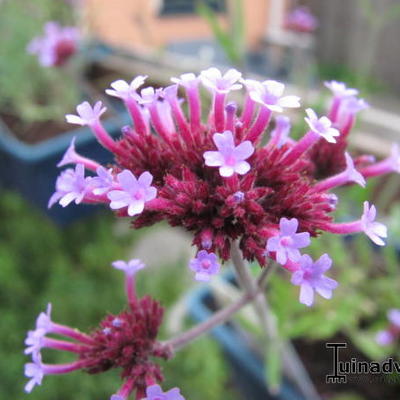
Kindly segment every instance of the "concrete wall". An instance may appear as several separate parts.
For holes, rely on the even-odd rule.
[[[317,34],[317,54],[320,61],[333,64],[337,63],[346,65],[353,69],[364,71],[371,61],[371,72],[388,87],[400,94],[400,75],[399,71],[400,59],[400,19],[389,21],[382,31],[374,46],[373,30],[366,19],[360,6],[361,2],[357,0],[310,0],[311,6],[320,19],[321,24]],[[387,9],[390,5],[399,4],[399,0],[373,0],[376,15]]]

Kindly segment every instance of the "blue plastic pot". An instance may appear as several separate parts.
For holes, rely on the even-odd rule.
[[[253,400],[306,400],[304,396],[285,378],[282,384],[280,393],[273,396],[268,392],[265,380],[265,367],[260,357],[250,347],[248,343],[241,333],[230,324],[224,324],[213,329],[211,333],[218,342],[232,367],[235,382],[243,394],[245,398]],[[212,297],[210,290],[204,287],[199,289],[193,293],[189,300],[189,308],[191,317],[198,322],[205,321],[214,314],[206,304]]]
[[[111,162],[113,158],[112,154],[102,148],[88,128],[83,127],[69,131],[58,136],[32,145],[20,142],[0,120],[0,186],[4,188],[18,191],[31,203],[46,213],[57,224],[64,225],[89,214],[100,207],[72,204],[65,208],[55,205],[49,210],[47,206],[48,201],[55,189],[55,182],[61,170],[55,166],[59,162],[74,136],[76,137],[76,150],[83,155],[103,163]],[[104,125],[112,136],[119,136],[121,127],[128,122],[128,114],[121,114],[116,117],[105,121]]]

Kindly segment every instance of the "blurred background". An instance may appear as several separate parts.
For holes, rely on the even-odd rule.
[[[100,147],[86,128],[77,129],[65,123],[64,114],[72,113],[79,102],[102,100],[108,109],[104,125],[116,137],[130,120],[121,104],[105,96],[104,91],[116,79],[132,80],[137,74],[149,75],[148,85],[167,86],[171,77],[215,66],[223,70],[234,67],[242,71],[246,77],[262,80],[277,79],[290,86],[289,93],[301,95],[303,108],[310,106],[322,112],[327,108],[329,94],[322,84],[326,80],[338,80],[358,89],[371,107],[363,112],[350,138],[351,151],[371,154],[379,159],[389,155],[391,143],[400,139],[400,4],[398,0],[90,0],[1,0],[0,5],[0,313],[2,319],[0,334],[0,398],[20,399],[23,395],[24,338],[28,329],[32,329],[36,316],[49,302],[53,303],[54,319],[86,331],[92,329],[106,312],[118,312],[125,304],[122,278],[110,270],[110,263],[117,259],[141,258],[150,267],[139,276],[138,285],[139,294],[150,293],[166,307],[166,319],[161,336],[165,338],[193,323],[194,297],[182,295],[186,289],[198,290],[185,266],[193,253],[188,234],[161,224],[151,229],[131,230],[128,221],[117,220],[108,209],[86,206],[46,207],[59,172],[56,166],[75,135],[77,152],[104,163],[113,161],[111,156]],[[311,311],[297,303],[297,290],[284,275],[272,278],[269,297],[278,319],[280,335],[286,340],[292,340],[323,399],[398,399],[400,380],[366,385],[356,379],[345,385],[325,385],[325,376],[331,369],[331,354],[324,351],[326,341],[345,341],[350,344],[349,357],[379,361],[393,354],[400,361],[399,346],[380,347],[375,340],[376,333],[387,326],[386,311],[399,307],[400,195],[399,176],[371,179],[366,189],[355,187],[343,189],[338,218],[344,221],[359,217],[362,201],[371,199],[380,211],[380,219],[389,226],[389,245],[380,252],[363,237],[346,240],[326,235],[312,246],[316,256],[328,251],[335,263],[335,277],[341,284],[331,302],[319,301]],[[186,349],[164,367],[168,387],[179,386],[189,399],[267,399],[264,381],[256,391],[237,378],[246,374],[238,369],[223,343],[208,336]],[[46,377],[44,384],[29,395],[31,399],[82,399],[107,398],[120,384],[116,371],[100,376],[77,374]],[[241,332],[245,326],[244,342],[257,362],[263,361],[262,333],[253,320],[251,310],[246,310],[233,325]],[[225,304],[237,295],[233,286],[220,279],[210,287],[215,304]],[[301,109],[291,115],[294,121],[293,136],[305,133]],[[63,47],[52,54],[52,40],[58,35],[63,41]],[[48,352],[50,362],[64,362],[58,355]],[[49,21],[58,22],[58,28],[46,26]],[[62,27],[73,27],[73,31],[63,32]]]

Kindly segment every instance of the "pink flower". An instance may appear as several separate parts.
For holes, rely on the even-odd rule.
[[[335,80],[327,82],[324,83],[327,88],[330,89],[334,96],[338,98],[345,98],[355,96],[359,95],[358,94],[358,90],[351,88],[347,88],[346,84],[342,82],[334,81]]]
[[[80,204],[89,190],[89,184],[92,178],[90,177],[85,177],[85,169],[83,164],[76,164],[75,170],[71,169],[64,170],[57,179],[56,184],[56,192],[51,197],[48,204],[49,209],[57,202],[63,207],[65,207],[74,201],[76,204]]]
[[[126,262],[121,260],[115,261],[112,264],[113,267],[120,270],[124,271],[126,275],[130,276],[134,276],[138,271],[146,267],[145,266],[145,265],[141,260],[137,259],[131,259],[130,261]]]
[[[25,386],[25,392],[30,393],[36,384],[37,385],[41,385],[44,375],[43,368],[42,370],[40,359],[39,359],[35,361],[37,362],[29,363],[25,364],[25,376],[29,378],[31,378]]]
[[[86,125],[90,126],[94,125],[99,122],[101,115],[106,112],[106,107],[103,107],[101,101],[97,101],[93,107],[86,101],[76,106],[77,114],[79,115],[74,115],[70,114],[66,115],[66,121],[69,123],[76,124],[84,126]]]
[[[369,206],[369,202],[365,200],[364,205],[364,211],[361,217],[361,225],[363,230],[368,237],[376,244],[383,247],[386,243],[381,239],[387,237],[387,229],[385,225],[381,223],[375,221],[376,215],[376,209],[374,205]]]
[[[238,90],[242,88],[242,84],[238,83],[241,78],[242,74],[238,71],[234,69],[229,69],[223,76],[217,68],[212,67],[208,69],[201,72],[200,78],[204,86],[211,90],[222,94],[226,94],[234,90]]]
[[[219,272],[220,266],[217,260],[217,256],[213,253],[208,253],[205,249],[198,252],[197,257],[190,261],[189,267],[195,272],[195,279],[199,281],[209,281],[211,277]]]
[[[145,203],[155,198],[157,194],[157,189],[151,185],[153,178],[149,172],[143,172],[138,179],[134,176],[132,172],[126,169],[117,175],[117,178],[122,190],[112,190],[106,194],[111,201],[110,205],[111,209],[119,209],[127,207],[128,216],[133,216],[141,213],[144,209]]]
[[[305,120],[309,126],[312,131],[318,134],[331,143],[336,143],[335,137],[340,136],[340,132],[336,129],[332,127],[332,122],[325,116],[318,118],[317,114],[313,110],[309,108],[306,109],[307,117],[305,117]]]
[[[332,296],[332,291],[337,287],[338,283],[334,280],[324,275],[324,273],[331,267],[332,261],[328,255],[324,253],[315,263],[309,255],[303,255],[299,261],[298,269],[294,271],[291,280],[292,284],[300,286],[300,302],[308,306],[312,306],[314,299],[314,290],[323,297],[329,300]]]
[[[114,176],[112,173],[112,168],[108,169],[101,166],[99,166],[96,171],[98,176],[93,177],[91,181],[91,185],[93,194],[97,195],[101,195],[106,193],[112,189],[114,184]]]
[[[62,66],[72,55],[76,53],[78,45],[78,41],[80,36],[78,30],[74,27],[62,27],[56,22],[47,22],[44,27],[44,35],[33,39],[29,44],[27,48],[28,52],[38,55],[39,63],[43,66],[47,67],[56,66]]]
[[[272,111],[278,112],[282,112],[284,108],[296,108],[300,107],[299,97],[295,96],[282,96],[285,88],[285,84],[272,80],[267,80],[261,83],[255,83],[255,81],[251,81],[251,83],[247,85],[249,95],[252,100],[260,104],[268,109]]]
[[[118,80],[111,83],[112,89],[106,89],[106,93],[111,96],[119,98],[125,100],[136,95],[137,95],[136,90],[145,83],[147,76],[143,75],[139,75],[132,80],[129,84],[123,80]]]
[[[277,262],[283,265],[289,260],[295,262],[299,260],[301,256],[301,252],[297,249],[306,247],[310,245],[310,234],[307,232],[296,233],[298,226],[298,220],[295,218],[289,219],[285,218],[281,218],[279,226],[280,226],[280,232],[275,236],[269,238],[267,242],[266,251],[268,252],[276,252],[276,258]]]
[[[245,161],[248,158],[253,154],[254,148],[250,141],[245,141],[236,146],[235,146],[232,132],[226,131],[223,133],[217,133],[213,135],[213,140],[219,151],[206,151],[203,155],[206,166],[219,167],[220,176],[229,177],[236,173],[243,175],[247,173],[250,169],[249,163]]]
[[[286,17],[285,24],[287,28],[297,32],[305,32],[310,33],[314,31],[318,26],[318,22],[317,18],[313,15],[308,7],[304,6],[299,6],[292,10]]]

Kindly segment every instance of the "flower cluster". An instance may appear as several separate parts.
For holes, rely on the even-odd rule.
[[[38,55],[39,63],[45,67],[58,67],[63,65],[76,53],[80,36],[76,27],[62,27],[56,22],[47,22],[44,27],[44,32],[43,36],[34,38],[29,44],[27,48],[28,52]]]
[[[25,375],[30,379],[24,388],[29,393],[35,385],[40,385],[44,376],[54,374],[62,374],[81,369],[91,374],[99,373],[117,367],[122,369],[121,376],[125,381],[117,393],[111,396],[111,400],[126,400],[132,392],[136,391],[136,398],[151,400],[164,398],[170,400],[184,400],[177,389],[173,389],[163,394],[162,389],[155,383],[163,381],[163,377],[159,366],[154,362],[154,358],[168,359],[171,355],[171,349],[157,341],[158,330],[162,320],[163,310],[157,301],[148,296],[141,298],[136,297],[134,277],[137,271],[145,267],[140,260],[133,259],[128,262],[117,261],[112,264],[116,268],[125,272],[125,287],[129,305],[128,309],[117,315],[108,315],[101,321],[100,326],[88,335],[70,327],[53,322],[51,318],[51,305],[37,317],[35,330],[29,331],[25,342],[26,346],[25,353],[32,355],[32,362],[25,365]],[[47,364],[42,362],[41,351],[44,347],[68,352],[75,355],[75,360],[71,362],[62,364]],[[55,338],[48,335],[56,335],[61,338]]]
[[[327,82],[326,86],[333,92],[333,101],[327,116],[319,116],[311,109],[306,110],[305,120],[308,130],[298,142],[290,138],[290,123],[288,117],[280,115],[285,109],[301,107],[298,96],[284,95],[285,87],[282,83],[270,80],[262,82],[242,78],[240,72],[232,69],[223,74],[214,67],[195,75],[190,73],[171,79],[173,84],[165,88],[142,87],[148,77],[138,76],[129,83],[121,80],[113,82],[107,93],[122,100],[131,115],[132,125],[121,128],[122,136],[117,140],[110,136],[103,126],[100,118],[105,109],[100,101],[92,107],[87,101],[77,106],[77,115],[67,115],[67,122],[89,126],[100,143],[115,155],[115,163],[105,167],[76,153],[73,141],[59,165],[75,164],[75,169],[69,168],[62,172],[56,183],[56,191],[50,200],[49,207],[58,201],[63,207],[71,203],[105,203],[121,217],[134,217],[133,226],[138,229],[165,219],[171,226],[181,226],[193,234],[199,254],[189,263],[197,280],[207,281],[220,270],[217,254],[224,260],[229,260],[232,241],[238,240],[244,258],[250,261],[256,259],[263,267],[268,257],[275,259],[285,268],[293,273],[292,283],[301,286],[301,301],[309,306],[312,302],[313,289],[326,298],[337,285],[322,274],[332,265],[328,255],[324,255],[315,263],[298,250],[308,246],[311,237],[315,237],[324,231],[340,234],[363,232],[379,246],[387,235],[385,226],[375,221],[376,209],[366,201],[361,219],[352,222],[334,223],[333,216],[338,200],[332,190],[340,186],[355,183],[365,187],[366,178],[399,170],[400,158],[397,145],[386,160],[376,162],[371,156],[359,156],[353,160],[347,150],[347,139],[359,111],[367,107],[365,101],[357,97],[358,92],[339,82]],[[212,103],[207,116],[203,116],[199,87],[201,83],[211,93]],[[240,112],[237,104],[228,100],[229,92],[244,90],[246,94]],[[275,113],[275,126],[266,142],[266,133]],[[188,115],[183,111],[181,93],[186,96]]]

